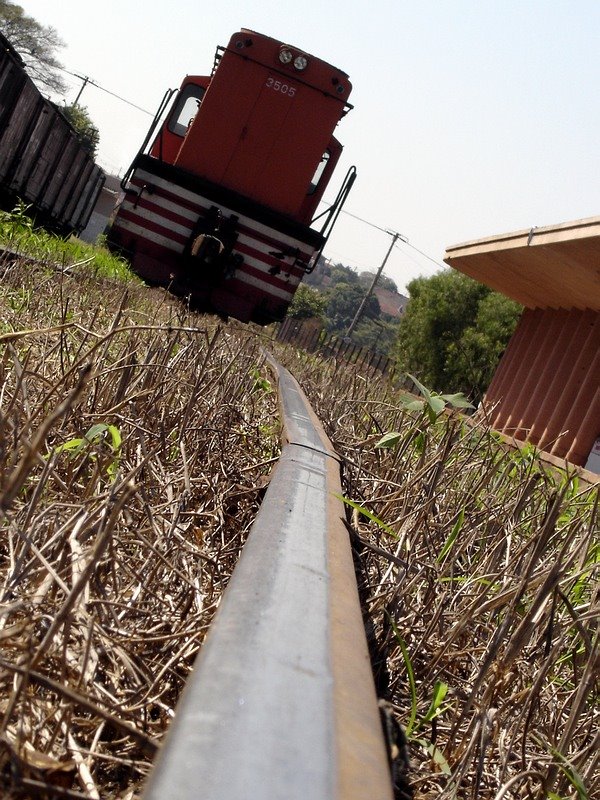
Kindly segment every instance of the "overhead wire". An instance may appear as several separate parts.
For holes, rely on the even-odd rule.
[[[110,95],[136,109],[148,115],[153,117],[154,113],[147,110],[137,105],[131,101],[103,87],[88,77],[77,74],[70,71],[65,68],[60,68],[66,73],[80,80],[83,80],[87,84],[91,85]]]
[[[384,228],[342,208],[341,213],[351,217],[381,232],[393,235],[394,232],[389,229]],[[441,263],[418,248],[409,241],[407,237],[400,235],[398,241],[401,242],[414,250],[422,256],[441,268],[445,268],[445,265]],[[398,242],[394,246],[398,246]]]

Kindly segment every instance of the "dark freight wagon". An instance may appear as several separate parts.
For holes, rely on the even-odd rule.
[[[56,106],[43,96],[26,73],[21,59],[8,40],[0,33],[0,206],[5,210],[11,210],[20,199],[30,206],[37,223],[62,233],[78,232],[85,227],[105,179],[104,173],[94,162],[92,155],[85,150],[76,131]]]

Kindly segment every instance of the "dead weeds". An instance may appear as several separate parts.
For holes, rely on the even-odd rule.
[[[69,274],[17,264],[3,265],[0,290],[0,783],[4,797],[134,797],[166,729],[189,671],[232,570],[260,500],[260,484],[280,446],[275,398],[261,378],[256,340],[238,328],[192,314],[164,293],[100,280],[73,269]]]
[[[440,415],[432,425],[426,410],[404,410],[396,392],[373,376],[361,376],[336,361],[325,362],[287,347],[278,353],[303,386],[343,459],[353,541],[357,550],[362,595],[378,690],[403,726],[410,750],[412,785],[417,799],[432,798],[591,798],[600,795],[598,716],[600,520],[597,486],[583,484],[576,474],[547,469],[529,446],[517,452],[503,445],[483,423],[469,424],[455,412]],[[376,447],[383,435],[395,431],[394,447]]]

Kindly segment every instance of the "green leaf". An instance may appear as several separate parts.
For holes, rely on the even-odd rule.
[[[417,712],[417,694],[415,677],[411,659],[405,642],[400,634],[396,624],[392,617],[386,612],[397,642],[401,651],[405,667],[409,685],[411,700],[411,710],[409,720],[406,726],[406,736],[410,738],[410,736],[415,727]]]
[[[90,443],[97,441],[99,441],[102,436],[106,431],[108,426],[104,423],[98,423],[94,425],[86,432],[85,437]]]
[[[420,455],[422,455],[425,449],[426,439],[425,435],[422,431],[414,438],[414,443],[416,452]]]
[[[456,408],[475,408],[468,400],[463,393],[457,393],[455,394],[444,394],[440,396],[445,400],[445,402]]]
[[[441,750],[434,744],[422,738],[417,738],[416,740],[426,751],[430,756],[442,774],[449,776],[452,775],[451,769]]]
[[[375,448],[390,448],[395,447],[402,438],[402,434],[397,432],[389,432],[382,437],[375,445]]]
[[[415,399],[407,398],[401,398],[401,402],[404,407],[408,410],[421,411],[424,409],[426,404],[424,400]]]
[[[432,393],[411,374],[407,373],[408,377],[412,380],[423,396],[424,396],[428,401]]]
[[[424,724],[439,716],[445,710],[449,707],[441,707],[448,691],[448,684],[441,681],[436,681],[432,698],[428,711],[421,719],[419,722],[419,726]]]
[[[342,495],[335,494],[334,496],[345,504],[351,507],[370,520],[391,535],[393,538],[398,539],[398,534],[384,522],[363,506],[356,502],[347,498]]]
[[[433,412],[438,416],[445,408],[446,404],[444,400],[441,396],[431,394],[428,403]]]
[[[108,431],[111,437],[113,450],[116,452],[120,450],[122,443],[122,438],[120,432],[116,426],[112,425],[108,425]]]
[[[440,564],[452,548],[453,545],[462,527],[464,520],[465,510],[463,506],[460,511],[457,520],[454,525],[451,532],[443,546],[441,551],[436,560]]]
[[[87,440],[80,438],[74,438],[61,445],[57,446],[55,450],[56,453],[60,453],[66,451],[81,449],[83,445],[87,444]]]
[[[251,391],[254,392],[259,390],[264,392],[268,394],[272,392],[272,387],[270,381],[262,376],[258,367],[253,367],[249,373],[254,382]]]

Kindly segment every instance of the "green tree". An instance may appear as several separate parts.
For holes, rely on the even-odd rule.
[[[76,104],[61,109],[63,113],[80,136],[83,147],[94,157],[96,156],[99,139],[99,131],[92,122],[86,108]]]
[[[63,96],[67,86],[60,74],[62,66],[56,57],[56,52],[65,45],[54,28],[41,25],[33,18],[27,15],[22,7],[7,0],[0,0],[0,29],[20,55],[27,71],[33,80],[40,86]]]
[[[352,321],[365,295],[365,289],[358,283],[342,283],[335,285],[328,290],[327,295],[328,299],[326,313],[326,327],[330,332],[344,333]],[[363,319],[374,319],[379,317],[380,313],[379,302],[373,294],[368,301],[363,314]]]
[[[371,351],[388,355],[392,352],[398,333],[398,321],[391,322],[381,319],[363,319],[354,330],[351,337],[353,342]]]
[[[348,267],[340,263],[338,263],[329,269],[330,284],[335,285],[339,283],[352,284],[359,284],[359,277],[357,272],[350,267]]]
[[[394,280],[382,273],[377,280],[377,286],[392,292],[398,292],[398,287]],[[362,285],[370,286],[376,273],[374,272],[364,271],[359,274],[359,279]]]
[[[296,319],[318,318],[323,319],[327,304],[327,298],[320,292],[302,283],[298,287],[286,316]]]
[[[416,375],[433,390],[439,392],[460,391],[478,400],[482,396],[516,325],[521,309],[519,305],[493,292],[489,288],[454,270],[446,270],[428,278],[417,278],[408,285],[410,297],[406,312],[400,323],[396,353],[400,368]]]

